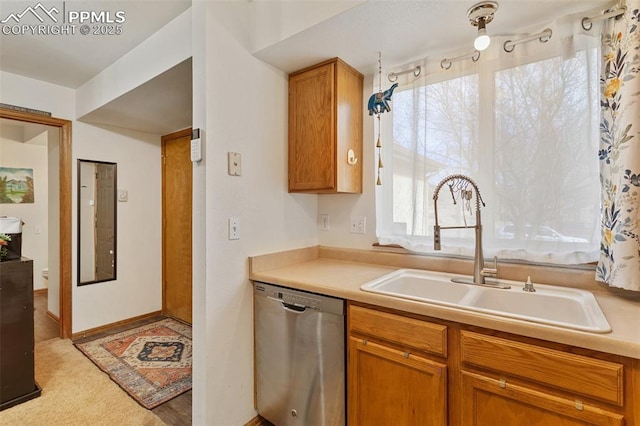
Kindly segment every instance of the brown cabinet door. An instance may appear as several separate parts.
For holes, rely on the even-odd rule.
[[[335,63],[330,63],[291,77],[289,83],[289,191],[298,191],[324,189],[328,190],[335,189],[336,185],[335,156],[335,108],[334,89]]]
[[[515,426],[537,426],[622,425],[624,416],[585,404],[578,400],[572,400],[560,397],[501,380],[463,371],[462,376],[463,393],[462,398],[463,411],[462,409],[463,425],[486,426],[504,425]]]
[[[363,76],[356,70],[337,58],[330,60],[291,74],[289,80],[289,126],[288,130],[289,142],[289,192],[326,193],[362,193],[362,137],[363,115]]]
[[[419,356],[353,337],[349,338],[349,350],[348,425],[409,426],[419,425],[424,426],[436,425],[443,426],[447,424],[446,381],[446,366]]]

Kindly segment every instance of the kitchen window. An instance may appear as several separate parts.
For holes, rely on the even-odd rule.
[[[383,122],[384,157],[383,182],[376,193],[378,239],[381,244],[398,244],[415,252],[433,252],[433,190],[442,179],[451,174],[465,174],[476,181],[486,205],[481,208],[485,255],[539,262],[572,264],[597,261],[600,234],[598,148],[599,132],[599,114],[598,47],[590,47],[572,52],[523,57],[509,62],[488,59],[454,73],[440,72],[423,80],[399,86],[392,99],[392,113]],[[439,193],[438,210],[441,226],[475,225],[475,203],[461,200],[454,205],[445,186]],[[474,229],[442,231],[442,253],[473,256]]]

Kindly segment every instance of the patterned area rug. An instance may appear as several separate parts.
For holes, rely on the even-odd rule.
[[[172,319],[164,319],[156,322],[76,345],[77,348],[81,351],[139,403],[147,409],[151,409],[191,389],[192,385],[192,328]]]

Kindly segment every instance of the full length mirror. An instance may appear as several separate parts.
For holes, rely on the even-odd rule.
[[[117,236],[116,209],[117,167],[116,163],[84,160],[78,160],[78,285],[83,285],[107,281],[116,279],[116,246]]]

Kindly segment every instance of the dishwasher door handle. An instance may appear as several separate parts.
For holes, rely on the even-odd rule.
[[[291,304],[285,302],[280,299],[275,298],[270,296],[267,296],[267,298],[273,301],[280,303],[281,307],[286,311],[297,314],[301,314],[305,312],[307,308],[305,305]]]

